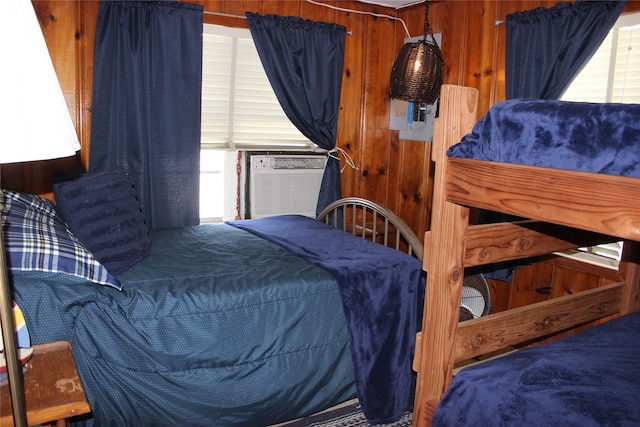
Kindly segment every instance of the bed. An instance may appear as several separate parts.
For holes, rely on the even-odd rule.
[[[441,96],[440,116],[436,121],[432,156],[436,167],[432,227],[425,235],[424,269],[428,272],[422,332],[418,333],[414,368],[418,375],[413,425],[636,425],[640,422],[637,356],[638,316],[640,309],[640,197],[640,180],[638,174],[639,106],[613,108],[614,114],[624,118],[613,126],[595,113],[601,107],[590,106],[590,114],[579,109],[573,123],[556,124],[548,113],[542,125],[522,126],[530,119],[519,116],[521,105],[508,105],[506,111],[490,112],[477,123],[477,90],[445,84]],[[543,254],[625,238],[623,257],[620,267],[625,281],[460,323],[457,322],[461,283],[465,268]],[[590,323],[603,323],[564,338],[467,368],[453,377],[454,363]],[[509,223],[469,225],[471,207],[532,219]],[[530,145],[513,147],[532,137],[538,141],[543,153],[537,157]],[[479,144],[476,136],[494,136],[493,147]],[[532,110],[550,111],[543,101],[535,101]],[[608,142],[600,154],[598,134]],[[506,139],[515,135],[517,142]]]
[[[332,209],[359,210],[354,217],[367,223],[366,215],[373,215],[401,238],[403,251],[376,243],[310,218],[294,215],[172,229],[156,229],[140,234],[149,248],[126,247],[126,257],[110,252],[108,258],[119,264],[137,256],[137,261],[113,275],[78,240],[60,214],[69,208],[32,195],[3,190],[5,233],[15,299],[24,314],[33,344],[62,340],[69,341],[92,412],[90,418],[74,420],[77,425],[264,426],[313,413],[357,396],[371,419],[384,422],[401,416],[412,403],[415,380],[411,367],[420,298],[421,263],[415,256],[415,235],[404,238],[406,224],[390,212],[373,203],[351,199],[333,204]],[[45,234],[57,244],[55,251],[39,253],[25,247]],[[30,264],[35,259],[45,262],[36,269]],[[117,182],[110,176],[99,184]],[[74,190],[92,188],[85,182]],[[342,216],[344,229],[351,215]],[[112,199],[107,206],[123,206]],[[93,211],[89,219],[101,215]],[[91,194],[101,193],[94,187]]]

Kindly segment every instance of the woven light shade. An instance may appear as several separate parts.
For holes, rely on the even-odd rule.
[[[417,102],[429,104],[433,104],[438,100],[444,76],[444,59],[441,51],[434,38],[428,22],[428,2],[426,2],[425,23],[425,31],[423,40],[404,44],[393,64],[390,81],[390,94],[392,98],[413,102]],[[432,37],[427,41],[427,33]]]

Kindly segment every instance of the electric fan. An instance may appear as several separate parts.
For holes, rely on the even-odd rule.
[[[463,321],[472,319],[487,315],[491,309],[490,292],[487,282],[482,274],[476,274],[465,277],[463,282],[460,309],[459,321]]]

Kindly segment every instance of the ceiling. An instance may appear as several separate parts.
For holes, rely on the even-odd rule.
[[[358,0],[364,3],[376,4],[382,6],[389,7],[397,9],[416,4],[425,2],[423,0]]]

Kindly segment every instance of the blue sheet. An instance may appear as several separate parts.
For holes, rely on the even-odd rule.
[[[516,352],[509,355],[464,369],[455,377],[437,409],[433,421],[433,426],[475,426],[479,427],[518,426],[573,426],[577,427],[602,426],[640,426],[640,366],[637,361],[640,350],[640,313],[633,313],[588,329],[548,344]]]
[[[640,177],[640,104],[606,104],[526,99],[505,101],[492,106],[487,113],[461,141],[448,150],[448,156],[456,158],[466,158],[615,175]]]
[[[320,266],[333,274],[337,279],[350,332],[354,368],[359,399],[368,422],[372,424],[389,423],[398,420],[413,403],[413,374],[411,368],[415,342],[416,319],[421,271],[421,263],[416,259],[393,249],[367,241],[309,218],[292,215],[245,221],[231,222],[234,226],[247,230],[279,244],[313,264]]]
[[[152,249],[148,257],[118,277],[123,286],[122,292],[66,275],[30,272],[11,272],[15,298],[23,311],[34,344],[55,340],[70,340],[83,385],[93,412],[89,426],[262,426],[309,414],[356,396],[348,332],[339,289],[332,275],[275,244],[235,227],[223,224],[151,231]]]

